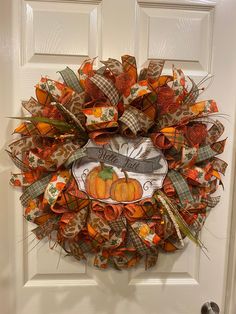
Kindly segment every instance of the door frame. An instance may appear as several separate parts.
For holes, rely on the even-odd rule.
[[[232,182],[232,188],[231,213],[230,218],[231,222],[229,224],[229,231],[228,235],[229,239],[228,250],[228,263],[227,267],[226,288],[226,293],[224,302],[225,304],[225,308],[226,314],[231,314],[236,312],[236,212],[234,208],[236,204],[236,165],[235,167],[236,159],[236,143],[234,143],[234,147],[233,152],[234,150],[233,160],[232,164],[234,165],[233,171]],[[234,127],[234,133],[236,130]]]
[[[14,63],[19,53],[14,49],[16,40],[16,36],[13,31],[13,2],[10,0],[1,0],[0,21],[0,65],[1,69],[0,74],[0,102],[1,106],[0,123],[2,132],[0,132],[0,141],[1,145],[0,156],[0,183],[1,187],[0,192],[1,201],[0,220],[0,246],[1,250],[0,267],[0,294],[1,314],[12,314],[16,312],[15,299],[16,290],[15,289],[15,245],[14,241],[15,235],[15,224],[13,206],[15,200],[12,196],[12,192],[8,183],[10,172],[12,168],[10,161],[5,151],[7,144],[10,140],[11,136],[10,135],[13,124],[10,120],[5,117],[13,115],[14,105],[14,96],[12,92],[13,78],[13,71]]]
[[[1,4],[3,9],[0,12],[0,66],[1,66],[0,79],[2,86],[0,89],[0,103],[5,104],[9,103],[13,104],[14,100],[11,94],[9,81],[5,78],[13,76],[13,61],[17,56],[18,52],[14,51],[14,34],[11,26],[13,9],[11,0],[3,0]],[[233,170],[231,190],[231,211],[228,236],[228,264],[226,278],[225,314],[231,314],[236,312],[236,211],[234,211],[234,205],[236,205],[236,169],[235,165],[236,159],[236,143],[233,143]],[[0,237],[1,247],[5,249],[6,258],[2,261],[0,263],[3,267],[4,273],[1,277],[0,291],[1,299],[1,309],[3,310],[3,314],[8,313],[15,314],[14,296],[15,292],[14,283],[14,252],[11,250],[14,250],[14,219],[7,222],[6,223],[9,227],[4,237]],[[10,192],[9,195],[4,197],[4,201],[9,201],[7,204],[2,204],[3,213],[6,219],[14,218],[10,204]],[[1,162],[6,165],[6,169],[3,169],[4,172],[9,169],[9,165],[6,164],[6,158],[1,151],[0,158]],[[0,116],[1,125],[4,125],[5,116]],[[0,176],[1,184],[5,185],[6,183]],[[14,109],[9,105],[10,111]],[[236,132],[236,124],[233,131]]]

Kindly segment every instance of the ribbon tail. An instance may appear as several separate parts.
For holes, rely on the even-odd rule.
[[[206,249],[205,245],[202,242],[191,230],[188,226],[184,219],[183,219],[175,205],[171,202],[171,201],[161,190],[157,191],[156,196],[157,200],[161,202],[161,203],[167,211],[176,229],[176,231],[182,245],[183,245],[183,240],[180,231],[192,241],[202,249]]]

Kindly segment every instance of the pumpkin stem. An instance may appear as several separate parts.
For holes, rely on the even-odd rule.
[[[127,183],[129,178],[127,173],[128,172],[124,171],[123,172],[125,176],[126,183]]]
[[[101,170],[105,169],[104,168],[104,162],[100,162]]]

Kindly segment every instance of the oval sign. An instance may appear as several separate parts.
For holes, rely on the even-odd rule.
[[[91,198],[108,203],[130,203],[142,200],[142,199],[152,197],[154,190],[162,188],[163,182],[168,170],[168,165],[162,153],[159,149],[155,148],[150,138],[144,138],[130,139],[119,136],[115,136],[110,140],[109,144],[100,147],[91,141],[88,142],[84,148],[85,156],[74,163],[72,169],[73,174],[81,191],[86,192]]]

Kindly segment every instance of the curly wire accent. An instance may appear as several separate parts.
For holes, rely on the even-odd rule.
[[[153,180],[147,181],[143,184],[143,189],[144,191],[148,191],[153,185],[153,182],[158,180],[154,179]]]
[[[82,172],[81,178],[84,184],[85,184],[85,180],[87,175],[89,171],[89,170],[87,167],[85,170],[84,168],[83,174]]]

